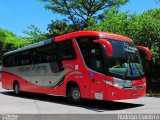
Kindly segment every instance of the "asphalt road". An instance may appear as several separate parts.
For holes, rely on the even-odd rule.
[[[85,101],[82,105],[75,105],[70,103],[67,99],[63,97],[59,97],[48,95],[36,94],[26,93],[19,97],[15,96],[12,91],[8,91],[1,88],[1,82],[0,85],[0,114],[8,113],[19,114],[122,114],[130,114],[130,113],[134,114],[138,113],[139,114],[156,114],[156,113],[160,114],[160,97],[144,97],[137,99],[127,100],[113,101],[115,102],[98,101],[89,100]]]

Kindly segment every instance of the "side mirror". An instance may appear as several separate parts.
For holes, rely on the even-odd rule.
[[[147,47],[141,46],[137,46],[135,47],[139,50],[145,51],[147,55],[147,60],[150,61],[151,60],[151,56],[152,56],[151,52]]]
[[[97,39],[99,40],[93,40],[93,42],[103,44],[106,48],[106,53],[108,56],[112,56],[112,46],[110,42],[106,40],[102,39]]]

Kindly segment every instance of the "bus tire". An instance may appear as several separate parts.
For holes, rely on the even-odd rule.
[[[14,91],[14,94],[17,96],[21,95],[20,94],[20,88],[18,82],[15,82],[13,87]]]
[[[69,88],[67,96],[69,101],[73,103],[76,103],[77,104],[82,102],[80,89],[79,88],[77,85],[74,85]]]

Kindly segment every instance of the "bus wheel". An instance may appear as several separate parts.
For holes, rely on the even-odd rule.
[[[18,82],[15,82],[14,85],[14,91],[15,95],[18,95],[16,96],[20,95],[20,88]]]
[[[69,101],[71,101],[73,103],[81,103],[82,102],[80,90],[78,86],[76,85],[75,85],[71,87],[68,92],[67,96]]]

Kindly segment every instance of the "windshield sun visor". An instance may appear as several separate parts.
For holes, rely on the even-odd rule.
[[[108,56],[112,56],[112,44],[110,42],[103,39],[97,39],[99,40],[95,40],[92,42],[103,44],[106,48],[106,52]]]
[[[137,46],[135,47],[139,50],[145,51],[147,55],[147,60],[150,61],[151,60],[151,56],[152,56],[151,52],[147,47],[141,46]]]

